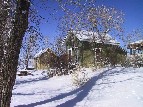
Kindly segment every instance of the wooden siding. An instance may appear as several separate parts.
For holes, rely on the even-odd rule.
[[[40,57],[35,58],[36,67],[34,67],[38,70],[42,70],[40,69],[44,70],[42,69],[47,69],[56,67],[57,61],[57,57],[52,51],[48,50],[46,52],[39,56]]]
[[[73,40],[70,40],[66,42],[67,50],[67,52],[69,48],[72,48],[73,52],[72,53],[72,61],[75,62],[75,57],[77,57],[77,55],[75,51],[79,50],[78,55],[78,62],[81,66],[85,67],[89,67],[97,65],[103,65],[103,62],[108,59],[108,63],[109,61],[112,65],[123,62],[124,59],[125,61],[125,57],[127,53],[127,52],[119,46],[115,45],[104,44],[94,43],[90,43],[86,41],[80,41],[75,37],[74,36]],[[96,59],[95,57],[95,53],[94,49],[96,49]],[[101,50],[99,49],[97,48],[101,48]]]

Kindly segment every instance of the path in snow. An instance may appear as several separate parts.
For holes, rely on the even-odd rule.
[[[142,92],[143,86],[143,68],[126,68],[116,67],[118,68],[103,69],[95,72],[91,72],[91,70],[87,70],[88,74],[88,76],[92,78],[83,86],[79,88],[75,88],[72,84],[72,80],[70,75],[66,76],[56,77],[49,79],[48,80],[44,79],[37,81],[32,81],[19,84],[16,84],[14,87],[12,100],[11,107],[75,107],[127,107],[143,107],[143,96]],[[19,79],[16,80],[19,81]]]

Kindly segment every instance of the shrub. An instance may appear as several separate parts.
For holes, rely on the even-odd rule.
[[[80,68],[78,69],[74,71],[73,71],[72,75],[72,79],[73,85],[77,86],[78,87],[79,87],[85,84],[88,80],[88,74],[86,74],[83,70],[82,72]]]

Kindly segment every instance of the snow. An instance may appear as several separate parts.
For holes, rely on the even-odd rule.
[[[143,68],[131,68],[118,67],[114,68],[103,68],[96,71],[92,71],[92,69],[88,68],[81,70],[86,73],[86,78],[88,78],[88,80],[83,86],[79,87],[74,86],[73,83],[72,75],[61,76],[57,76],[48,79],[46,76],[46,70],[45,72],[41,71],[37,71],[33,72],[33,76],[29,75],[30,76],[18,77],[17,76],[15,87],[14,85],[11,107],[143,107],[143,96],[142,92],[143,86]],[[78,73],[81,74],[83,73]]]
[[[136,41],[129,44],[139,44],[143,43],[143,40],[138,40],[140,41]]]
[[[29,59],[28,64],[28,68],[34,68],[35,66],[34,59]]]
[[[92,42],[93,40],[93,38],[95,38],[95,42],[98,43],[102,43],[102,41],[106,44],[119,45],[119,42],[118,42],[114,39],[108,34],[104,35],[106,36],[101,35],[101,37],[95,32],[83,30],[81,31],[72,31],[73,34],[81,41],[85,41]],[[65,40],[69,37],[66,36],[64,40]]]
[[[35,54],[34,58],[40,57],[41,55],[49,50],[49,48],[45,48],[47,49],[40,50],[37,54]]]
[[[32,70],[28,70],[22,69],[24,70],[18,70],[20,71],[16,74],[18,74],[22,71],[26,71],[32,74],[33,75],[23,76],[17,76],[16,79],[15,85],[25,83],[36,81],[41,80],[46,78],[47,74],[46,71],[47,73],[46,69],[45,71],[40,70],[36,71]]]

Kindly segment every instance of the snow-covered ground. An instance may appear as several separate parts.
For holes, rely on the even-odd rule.
[[[81,87],[77,87],[73,85],[73,79],[71,75],[62,76],[58,77],[59,76],[48,79],[46,78],[44,72],[42,76],[41,71],[36,71],[31,75],[24,77],[17,77],[16,83],[13,90],[13,95],[11,105],[11,107],[143,107],[143,92],[142,94],[143,86],[143,68],[127,68],[118,67],[114,68],[106,68],[95,71],[94,72],[90,69],[86,69],[86,76],[89,80]]]

